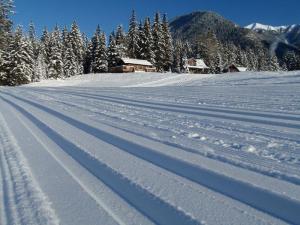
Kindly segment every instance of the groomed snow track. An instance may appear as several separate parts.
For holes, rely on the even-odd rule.
[[[257,153],[259,147],[266,148],[265,142],[251,139],[251,134],[271,143],[275,140],[285,146],[298,148],[300,137],[300,114],[293,112],[285,113],[280,111],[248,109],[210,105],[201,106],[190,103],[163,102],[141,97],[142,89],[106,90],[91,90],[83,88],[1,88],[0,93],[0,163],[0,195],[1,205],[0,216],[2,225],[17,224],[146,224],[186,225],[193,224],[300,224],[300,191],[299,150],[291,151],[290,155],[291,161],[279,161],[269,156]],[[246,150],[242,147],[235,152],[229,147],[224,147],[227,142],[246,143],[254,147]],[[196,133],[194,127],[186,127],[185,133],[176,133],[176,128],[182,129],[187,122],[201,121]],[[209,142],[213,137],[221,139],[223,146],[216,142]],[[214,129],[208,129],[209,121],[213,121]],[[165,133],[172,138],[156,137]],[[272,147],[269,154],[280,150]],[[201,134],[207,138],[201,140]]]

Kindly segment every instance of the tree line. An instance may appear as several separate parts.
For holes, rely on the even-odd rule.
[[[33,22],[29,26],[28,32],[24,33],[21,26],[18,26],[15,31],[12,31],[12,23],[9,18],[9,15],[13,6],[11,1],[7,1],[1,0],[1,9],[5,10],[2,14],[0,24],[6,29],[1,29],[0,38],[5,40],[0,48],[0,84],[12,86],[38,81],[42,79],[54,79],[67,78],[77,74],[100,73],[108,72],[109,68],[117,65],[118,59],[126,57],[131,58],[148,60],[161,72],[172,70],[173,60],[173,42],[169,28],[169,24],[166,15],[161,18],[160,13],[156,13],[152,25],[149,17],[144,20],[138,23],[135,11],[133,11],[130,20],[128,32],[125,32],[121,25],[116,28],[109,36],[108,41],[105,33],[98,25],[94,34],[90,39],[81,32],[77,23],[73,22],[70,28],[65,27],[61,30],[58,25],[51,31],[44,29],[40,38],[37,37]]]

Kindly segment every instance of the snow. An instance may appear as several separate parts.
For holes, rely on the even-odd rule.
[[[0,87],[0,224],[96,224],[288,224],[300,224],[300,151],[300,87],[300,71],[288,72],[246,72],[215,75],[211,74],[199,75],[164,73],[100,74],[83,75],[64,80],[48,80],[15,88]]]
[[[128,58],[122,58],[121,60],[126,64],[142,65],[148,66],[152,66],[152,65],[149,61],[145,60],[136,59]]]
[[[260,30],[275,31],[280,31],[285,30],[290,26],[274,26],[266,25],[258,23],[255,23],[245,26],[245,28],[253,30]]]

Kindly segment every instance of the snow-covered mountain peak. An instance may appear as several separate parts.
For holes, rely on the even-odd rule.
[[[258,23],[253,23],[249,25],[245,27],[245,28],[257,31],[258,30],[276,31],[280,32],[281,31],[285,30],[291,26],[274,26],[266,25]]]

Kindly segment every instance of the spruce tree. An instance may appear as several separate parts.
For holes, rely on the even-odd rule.
[[[10,61],[8,64],[9,71],[8,73],[7,80],[6,84],[11,86],[25,84],[31,82],[34,70],[34,59],[32,58],[33,54],[33,50],[29,40],[24,37],[23,34],[21,27],[18,27],[12,40],[9,47],[10,53]]]
[[[120,57],[120,55],[119,55],[116,43],[116,41],[114,33],[110,34],[109,40],[108,53],[107,52],[108,60],[108,67],[112,67],[117,66],[117,62]]]
[[[66,34],[66,36],[64,42],[64,59],[63,61],[64,77],[70,77],[76,75],[77,71],[77,63],[76,59],[71,43],[70,39],[70,34]]]
[[[116,45],[116,49],[119,57],[121,58],[125,58],[128,57],[127,52],[128,52],[127,43],[126,39],[127,39],[126,35],[121,24],[117,28],[115,36]]]
[[[82,35],[78,26],[76,22],[73,22],[71,26],[70,37],[70,42],[72,46],[74,54],[76,58],[77,64],[77,72],[78,74],[82,74],[83,73],[83,69],[84,51],[84,46],[83,42]]]
[[[101,34],[96,36],[97,41],[97,45],[95,47],[94,58],[92,64],[92,72],[95,73],[103,73],[108,71],[108,64],[107,55],[106,42],[106,38],[104,33],[102,32]]]
[[[154,63],[154,60],[155,56],[153,50],[153,37],[151,29],[151,25],[150,18],[146,18],[144,23],[144,27],[143,30],[145,39],[144,42],[143,50],[146,61],[147,60],[152,63]]]
[[[169,24],[167,19],[166,14],[164,14],[162,24],[163,47],[163,58],[164,70],[166,71],[170,71],[173,60],[173,42],[169,27]]]
[[[39,81],[40,79],[40,69],[41,64],[39,64],[39,60],[38,60],[40,56],[40,44],[36,36],[35,26],[34,25],[32,21],[29,25],[29,29],[28,34],[29,40],[32,47],[33,52],[34,67],[34,71],[32,79],[32,81]]]
[[[157,12],[155,16],[155,17],[152,29],[153,41],[154,62],[154,64],[159,72],[163,72],[164,70],[165,63],[164,62],[164,44],[163,40],[164,40],[163,36],[163,32],[161,23],[160,14]]]
[[[131,58],[137,58],[138,54],[139,47],[138,45],[139,39],[138,41],[139,36],[138,25],[136,19],[136,15],[134,10],[132,13],[132,15],[130,21],[128,34],[127,38],[128,50],[128,57]]]
[[[59,30],[58,26],[56,26],[54,31],[51,33],[49,43],[49,47],[48,51],[49,56],[48,73],[48,77],[54,79],[64,78],[63,77],[63,69],[62,46],[60,30]]]

